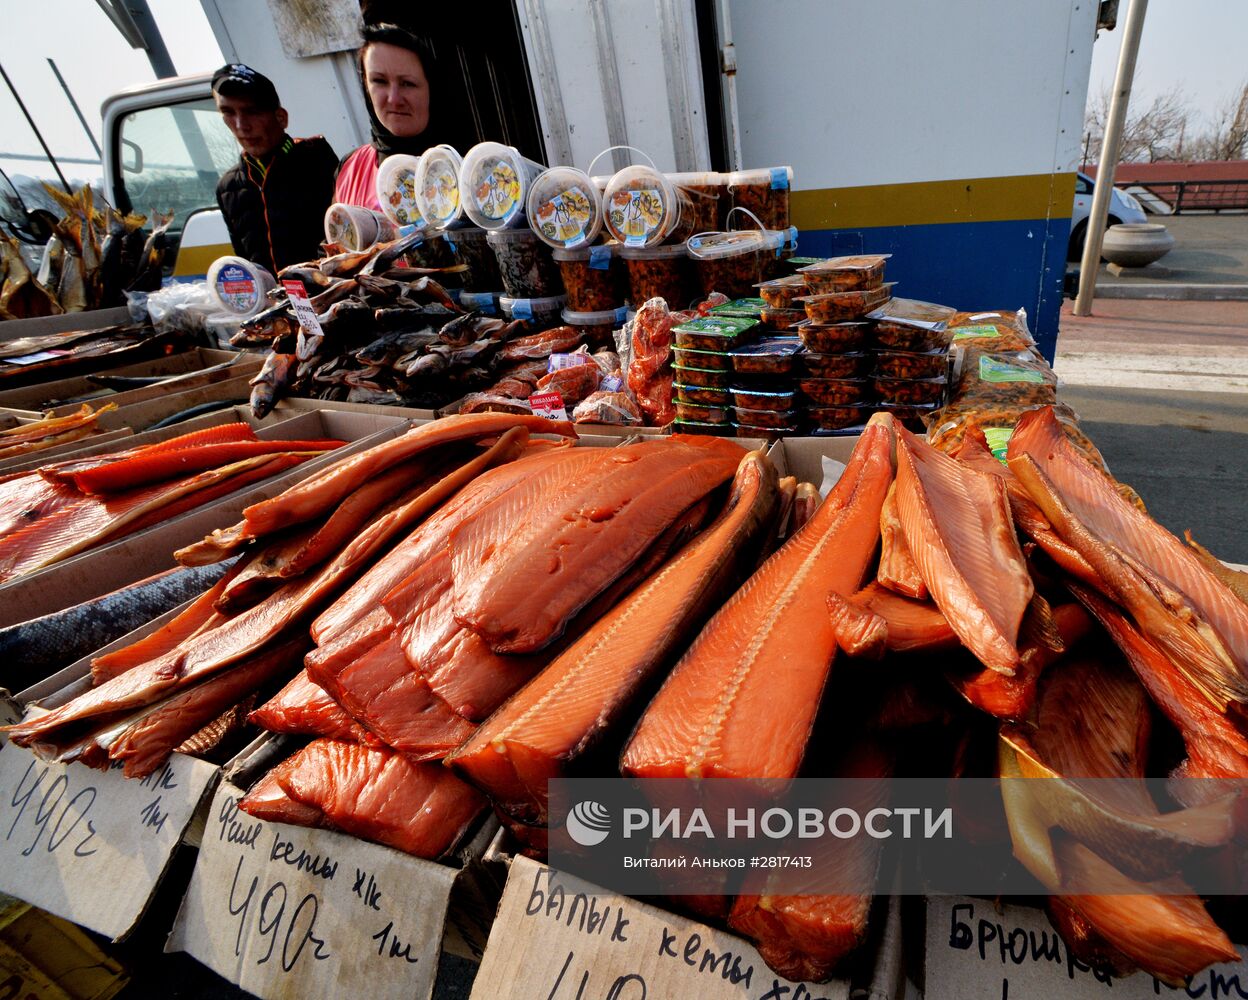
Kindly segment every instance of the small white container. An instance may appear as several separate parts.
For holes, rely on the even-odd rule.
[[[224,313],[239,319],[252,317],[268,306],[267,293],[276,287],[276,280],[266,269],[252,262],[237,256],[224,256],[216,260],[207,271],[207,282],[210,295]]]
[[[358,251],[368,249],[380,240],[392,240],[395,234],[394,226],[385,216],[366,208],[334,202],[326,211],[324,218],[324,230],[327,243],[336,244],[349,251]]]
[[[459,176],[464,211],[475,224],[486,229],[505,229],[523,225],[527,193],[534,180],[545,170],[544,166],[521,155],[515,148],[492,142],[482,142],[470,149],[464,157]]]
[[[551,247],[559,249],[572,248],[592,243],[602,228],[602,212],[601,197],[597,187],[587,174],[573,167],[560,166],[549,169],[537,177],[530,188],[527,199],[527,216],[532,231]]]
[[[417,193],[417,173],[420,159],[408,154],[393,154],[382,161],[376,176],[376,193],[383,212],[395,225],[425,228],[426,221],[418,202]]]
[[[453,226],[463,215],[463,204],[460,179],[463,160],[458,151],[450,145],[440,144],[427,150],[420,156],[415,175],[415,197],[421,213],[431,227],[444,228]]]

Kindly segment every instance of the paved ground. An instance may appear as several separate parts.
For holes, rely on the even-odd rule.
[[[1224,214],[1214,215],[1152,216],[1149,221],[1163,223],[1176,239],[1176,245],[1155,267],[1142,269],[1137,273],[1120,276],[1110,274],[1106,265],[1102,263],[1097,280],[1097,286],[1117,291],[1120,287],[1153,283],[1216,285],[1225,284],[1243,286],[1248,293],[1248,214]],[[1166,271],[1154,273],[1157,267],[1163,267]]]

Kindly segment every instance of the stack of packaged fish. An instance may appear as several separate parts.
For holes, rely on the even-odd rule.
[[[0,478],[0,584],[125,536],[231,493],[246,485],[280,473],[345,443],[338,440],[259,440],[249,425],[236,422],[178,436],[159,443],[80,458],[68,458]],[[96,414],[85,405],[81,414],[40,423],[60,423],[59,439],[89,431]]]

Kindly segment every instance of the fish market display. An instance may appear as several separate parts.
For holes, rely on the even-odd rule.
[[[89,404],[84,403],[78,412],[62,417],[46,416],[39,420],[0,431],[0,461],[21,459],[33,453],[66,444],[97,433],[99,417],[116,408],[115,404],[107,404],[93,411]]]

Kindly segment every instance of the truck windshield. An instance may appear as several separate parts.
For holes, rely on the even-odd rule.
[[[238,147],[210,98],[139,110],[126,115],[120,123],[119,150],[121,183],[131,210],[149,215],[154,211],[175,213],[172,230],[180,230],[189,214],[198,209],[215,207],[215,191],[219,178],[238,159]]]

